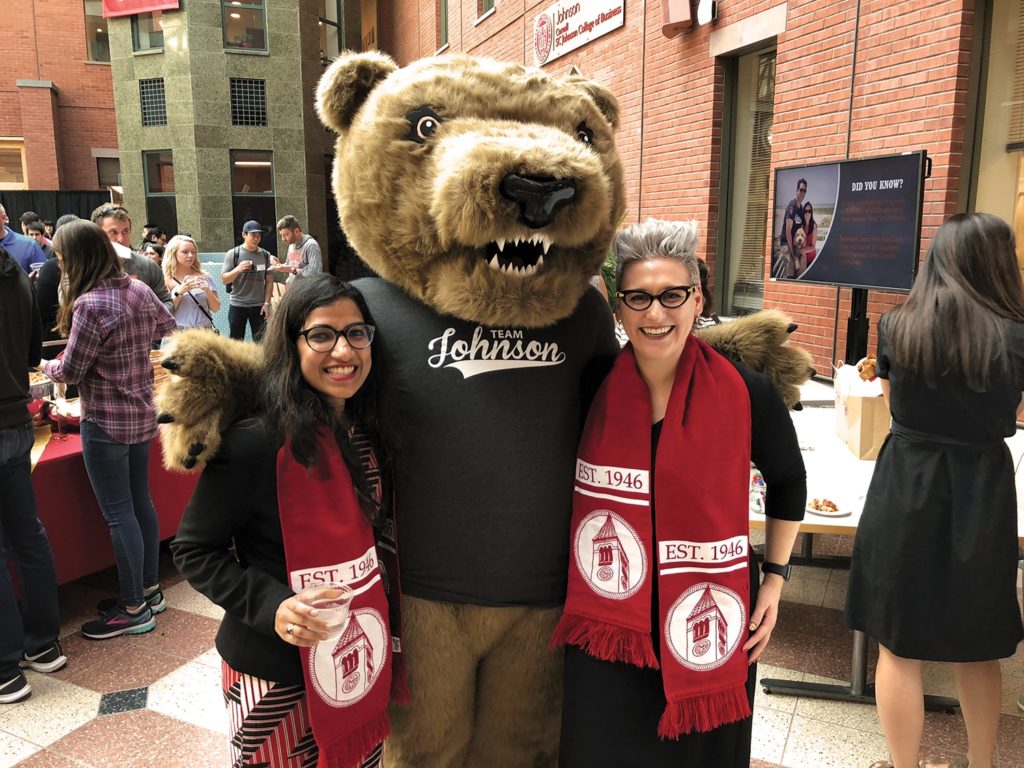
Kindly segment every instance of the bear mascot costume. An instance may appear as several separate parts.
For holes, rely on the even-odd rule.
[[[587,279],[599,273],[624,212],[622,166],[613,140],[619,106],[609,90],[579,77],[560,78],[522,65],[456,55],[424,59],[401,68],[381,53],[342,54],[325,73],[318,88],[318,111],[324,123],[338,134],[333,182],[342,226],[357,253],[380,277],[357,281],[378,326],[373,358],[386,369],[381,396],[384,435],[393,456],[400,565],[402,637],[411,703],[392,706],[392,734],[386,746],[385,765],[414,768],[554,766],[557,760],[562,654],[548,648],[565,596],[575,452],[585,406],[618,349],[609,308]],[[259,348],[193,330],[179,335],[164,364],[178,374],[157,396],[167,465],[197,467],[217,451],[220,431],[246,411],[225,395],[259,374]],[[809,355],[784,344],[789,323],[783,316],[764,312],[753,329],[741,322],[734,331],[714,329],[734,356],[771,375],[791,406],[810,372]]]

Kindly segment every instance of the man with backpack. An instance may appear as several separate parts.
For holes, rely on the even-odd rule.
[[[246,323],[251,328],[253,341],[261,341],[264,332],[266,320],[269,315],[274,283],[273,274],[270,270],[272,255],[260,246],[263,230],[259,222],[251,220],[243,225],[242,234],[243,243],[226,252],[221,279],[230,295],[228,315],[230,338],[241,340],[245,337]]]

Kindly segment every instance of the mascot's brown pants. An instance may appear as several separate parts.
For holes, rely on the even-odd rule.
[[[385,746],[385,765],[389,768],[552,768],[556,765],[562,700],[563,652],[548,650],[548,643],[561,612],[561,608],[498,608],[428,601],[402,596],[403,646],[406,652],[412,703],[391,708],[392,734]]]

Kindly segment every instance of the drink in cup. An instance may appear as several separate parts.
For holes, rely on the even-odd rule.
[[[348,621],[350,612],[350,606],[353,596],[352,591],[346,584],[332,582],[326,583],[312,584],[299,593],[300,600],[311,607],[316,608],[318,612],[316,618],[328,625],[329,629],[329,634],[327,641],[336,640],[341,634]],[[333,597],[321,593],[328,589],[333,590],[337,593]]]

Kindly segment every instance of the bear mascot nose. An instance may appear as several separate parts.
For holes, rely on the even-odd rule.
[[[532,229],[542,228],[550,224],[557,209],[570,202],[576,195],[576,185],[572,179],[558,180],[551,177],[533,176],[513,173],[505,176],[500,185],[500,191],[504,197],[519,204],[520,212],[520,221]]]

